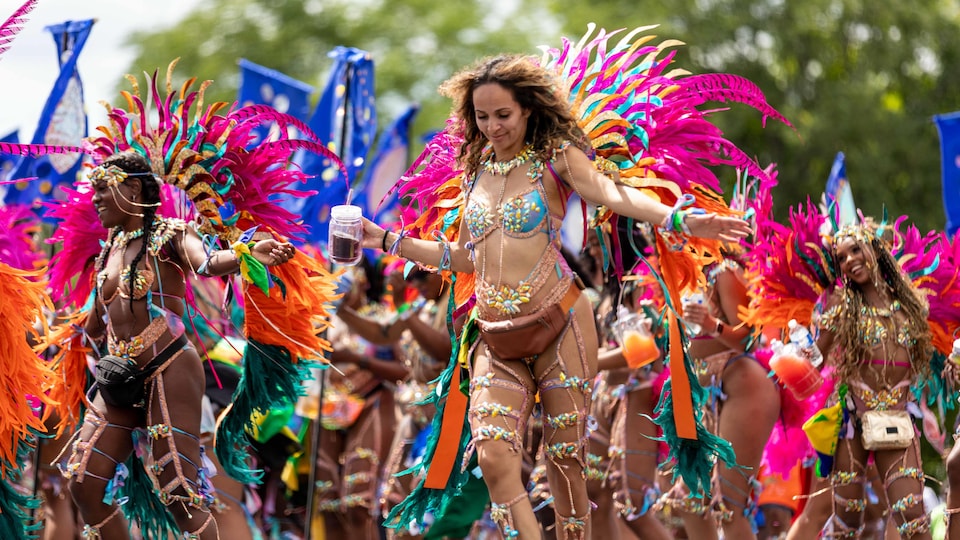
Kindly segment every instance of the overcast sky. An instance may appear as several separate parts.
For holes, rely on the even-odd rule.
[[[18,128],[21,142],[32,138],[41,111],[58,73],[56,50],[52,37],[44,27],[70,20],[97,19],[78,61],[79,71],[83,83],[91,130],[106,119],[97,101],[114,99],[116,82],[122,77],[133,58],[133,53],[121,45],[132,31],[169,27],[200,4],[200,0],[39,0],[28,21],[9,49],[0,58],[0,137]],[[0,24],[8,18],[26,0],[0,0]]]

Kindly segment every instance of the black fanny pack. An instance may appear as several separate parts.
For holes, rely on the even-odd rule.
[[[144,406],[146,379],[177,352],[188,344],[186,335],[182,335],[160,352],[152,361],[142,368],[138,367],[132,360],[111,355],[102,356],[97,363],[95,379],[97,383],[97,387],[106,404],[115,407],[127,408]]]

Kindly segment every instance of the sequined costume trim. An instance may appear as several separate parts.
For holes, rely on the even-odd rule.
[[[137,335],[127,340],[118,339],[114,332],[111,324],[108,324],[107,331],[107,338],[108,352],[112,355],[118,356],[122,358],[137,358],[156,343],[161,336],[167,331],[169,327],[167,321],[164,317],[154,317],[146,328]]]

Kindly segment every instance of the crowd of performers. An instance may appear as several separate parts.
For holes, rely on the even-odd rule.
[[[591,29],[582,39],[534,56],[504,55],[483,59],[452,76],[439,89],[454,104],[450,119],[394,188],[404,203],[392,224],[363,220],[364,263],[352,268],[331,264],[323,248],[297,244],[304,222],[277,201],[298,196],[303,173],[289,163],[298,151],[316,152],[342,170],[339,160],[305,125],[268,107],[203,103],[207,83],[173,85],[173,67],[124,93],[126,107],[107,106],[109,122],[77,148],[0,143],[0,151],[25,155],[84,154],[87,163],[81,180],[39,211],[57,225],[39,241],[35,209],[0,207],[0,383],[10,388],[0,406],[0,538],[62,538],[560,538],[960,538],[960,452],[945,437],[958,395],[952,342],[960,321],[960,247],[939,231],[923,235],[904,220],[878,216],[841,224],[832,205],[801,204],[778,222],[773,215],[774,166],[761,167],[722,135],[702,105],[712,101],[741,102],[789,126],[752,83],[730,74],[691,75],[673,68],[674,41],[657,42],[647,29],[608,33]],[[813,367],[819,384],[802,395],[772,363],[783,359],[782,342]],[[580,253],[562,245],[564,217],[580,211],[585,225]],[[15,36],[34,0],[0,26],[0,46]],[[251,130],[269,121],[282,125],[277,138],[252,144]],[[622,331],[630,319],[650,333],[640,350]],[[922,442],[944,457],[941,463],[921,463]],[[925,499],[925,485],[944,495],[943,506]],[[726,198],[719,185],[724,173],[736,181]]]

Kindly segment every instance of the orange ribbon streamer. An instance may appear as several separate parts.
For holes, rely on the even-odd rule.
[[[438,442],[424,482],[424,487],[432,489],[445,489],[454,466],[461,441],[468,401],[467,397],[460,389],[460,375],[462,368],[458,366],[454,368],[444,409]]]
[[[690,380],[689,381],[684,359],[684,353],[678,321],[674,312],[670,309],[669,314],[670,350],[669,352],[671,369],[670,373],[674,420],[676,427],[677,436],[684,439],[697,440],[698,438],[694,414]]]

